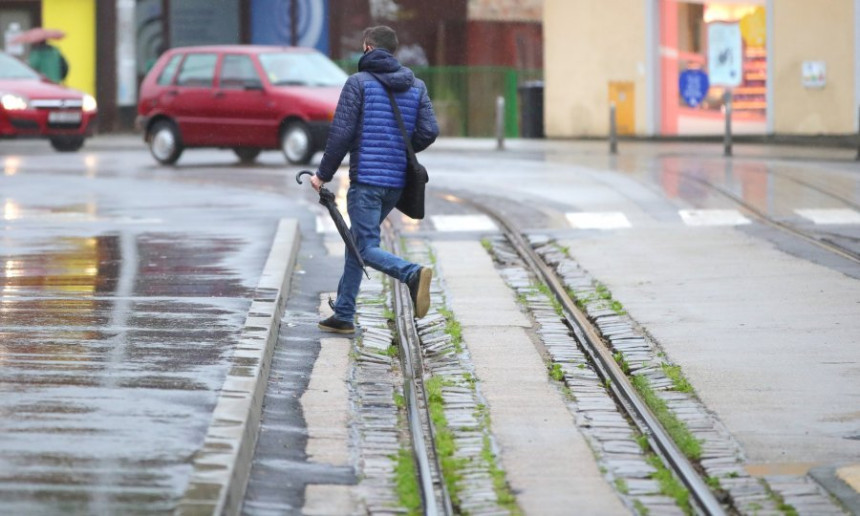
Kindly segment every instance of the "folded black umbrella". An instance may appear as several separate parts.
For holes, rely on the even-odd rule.
[[[319,203],[326,207],[336,227],[348,250],[355,257],[366,275],[369,279],[369,275],[366,270],[366,266],[361,256],[357,245],[350,230],[337,207],[334,193],[330,191],[325,187],[321,187],[319,191],[320,198]],[[301,176],[306,175],[313,175],[311,171],[304,170],[299,172],[296,176],[297,183],[302,184]]]

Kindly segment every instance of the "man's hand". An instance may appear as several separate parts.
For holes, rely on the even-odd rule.
[[[311,175],[311,183],[314,189],[318,192],[323,185],[324,183],[317,175],[313,175],[312,177]]]

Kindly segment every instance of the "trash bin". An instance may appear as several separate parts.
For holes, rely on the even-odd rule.
[[[543,105],[544,83],[541,81],[530,81],[522,84],[518,87],[520,99],[520,136],[524,138],[544,138],[544,112]]]

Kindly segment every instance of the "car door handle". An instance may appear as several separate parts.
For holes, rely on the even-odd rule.
[[[178,94],[178,91],[176,90],[167,90],[166,92],[165,90],[165,95],[172,96],[174,96]]]
[[[224,92],[222,91],[217,91],[213,93],[213,97],[216,98],[221,98],[225,96]]]

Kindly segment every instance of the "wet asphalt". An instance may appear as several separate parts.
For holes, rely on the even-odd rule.
[[[0,240],[0,393],[0,505],[4,514],[94,514],[171,513],[189,480],[191,456],[199,449],[251,300],[279,218],[308,211],[299,204],[266,192],[221,187],[210,182],[151,179],[162,172],[132,165],[140,153],[46,155],[36,151],[31,157],[5,158],[6,170],[0,181],[4,228]],[[36,169],[54,163],[49,172],[28,170],[30,159]],[[92,161],[101,159],[108,163],[93,167]]]

